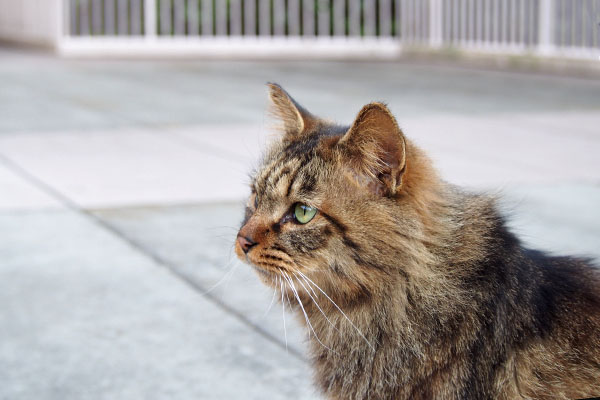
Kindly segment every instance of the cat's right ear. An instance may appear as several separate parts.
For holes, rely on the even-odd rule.
[[[350,128],[337,144],[338,149],[341,150],[342,158],[350,168],[351,174],[358,183],[365,186],[374,193],[381,195],[394,195],[402,185],[402,179],[406,169],[406,144],[404,136],[394,117],[385,104],[379,103],[372,103],[363,107]]]
[[[278,120],[282,122],[284,133],[284,139],[294,140],[300,137],[306,132],[312,130],[315,120],[313,116],[296,102],[282,87],[275,83],[268,83],[271,102],[271,111]]]

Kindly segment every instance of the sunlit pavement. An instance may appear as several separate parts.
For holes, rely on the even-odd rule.
[[[600,257],[600,81],[484,71],[463,68],[392,63],[182,62],[66,61],[43,55],[0,49],[0,383],[0,399],[268,399],[318,399],[310,381],[311,372],[305,354],[305,333],[288,313],[285,333],[281,304],[271,305],[273,293],[261,285],[248,267],[236,261],[231,250],[241,215],[248,176],[273,132],[266,110],[266,81],[279,82],[313,113],[349,124],[362,105],[373,100],[387,101],[407,136],[426,149],[446,180],[503,197],[502,207],[511,217],[511,224],[527,244],[560,253],[574,253]]]

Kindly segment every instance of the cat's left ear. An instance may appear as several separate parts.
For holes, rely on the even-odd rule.
[[[293,140],[301,137],[304,133],[312,130],[315,122],[315,118],[301,106],[280,86],[274,83],[268,83],[271,102],[271,110],[277,119],[282,122],[284,131],[284,139],[289,139]]]
[[[366,186],[369,190],[379,195],[394,195],[402,185],[402,180],[406,167],[406,142],[403,134],[390,110],[383,103],[372,103],[363,107],[357,116],[352,126],[337,144],[342,151],[342,158],[349,167],[359,184]]]

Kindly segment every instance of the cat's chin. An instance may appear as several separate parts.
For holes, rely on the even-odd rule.
[[[274,283],[276,280],[276,275],[274,272],[268,271],[249,262],[249,264],[258,275],[261,280],[264,284],[270,285],[274,285]]]

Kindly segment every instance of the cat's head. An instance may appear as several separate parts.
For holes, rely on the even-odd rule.
[[[247,203],[244,220],[238,234],[235,250],[239,258],[255,267],[263,281],[270,286],[279,287],[289,279],[314,282],[334,296],[350,299],[371,295],[389,276],[395,276],[402,257],[410,257],[415,248],[410,242],[419,239],[423,232],[418,202],[422,201],[416,183],[428,177],[418,176],[423,162],[417,151],[405,138],[388,108],[383,103],[370,103],[362,108],[351,126],[341,126],[322,120],[309,113],[276,84],[270,84],[270,96],[275,117],[281,122],[282,136],[270,148],[251,180],[251,195]]]

